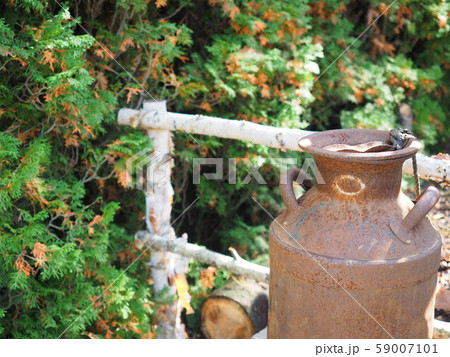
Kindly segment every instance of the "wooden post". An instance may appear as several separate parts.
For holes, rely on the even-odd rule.
[[[175,240],[176,236],[170,222],[173,197],[174,191],[170,181],[172,168],[172,160],[170,156],[173,149],[170,130],[147,129],[146,135],[153,140],[153,150],[148,159],[147,175],[144,183],[146,202],[146,214],[145,218],[147,229],[150,233],[155,234],[162,240]],[[176,254],[151,248],[151,258],[149,263],[151,270],[155,295],[165,291],[165,296],[174,296],[172,304],[165,305],[158,310],[158,321],[157,326],[159,331],[158,338],[164,339],[173,338],[186,338],[184,326],[181,322],[180,317],[182,306],[180,299],[178,299],[175,281],[177,274],[183,275],[187,270],[187,259]],[[167,112],[166,101],[153,101],[144,103],[144,110],[159,111]],[[184,239],[187,241],[187,234]]]

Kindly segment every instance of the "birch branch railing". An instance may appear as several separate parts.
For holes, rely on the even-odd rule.
[[[259,281],[268,281],[269,269],[242,259],[234,250],[230,249],[232,257],[223,255],[188,242],[186,233],[182,238],[175,238],[176,234],[170,226],[171,199],[174,192],[170,184],[151,192],[146,192],[146,220],[147,230],[136,233],[136,245],[141,248],[147,247],[152,249],[152,257],[150,262],[156,292],[168,289],[169,293],[175,293],[174,278],[184,275],[187,269],[187,258],[192,258],[198,261]],[[185,133],[216,136],[224,138],[241,140],[282,150],[301,151],[298,145],[299,139],[314,132],[301,130],[265,126],[245,121],[233,120],[207,116],[166,112],[165,101],[144,103],[143,110],[121,109],[118,114],[119,124],[147,130],[147,134],[154,139],[154,150],[167,155],[171,150],[170,131],[180,131]],[[421,179],[437,182],[450,187],[450,161],[417,154],[418,174]],[[180,321],[180,300],[176,300],[162,312],[158,324],[162,331],[160,338],[183,338],[184,328]],[[404,173],[413,175],[412,161],[408,159],[403,166]],[[170,170],[160,170],[170,183]],[[190,297],[186,291],[185,301]]]
[[[268,282],[269,278],[269,268],[249,262],[239,256],[233,248],[230,249],[232,257],[221,254],[210,250],[204,247],[195,244],[187,243],[179,239],[173,240],[169,240],[154,234],[143,231],[136,233],[136,247],[141,248],[146,246],[160,250],[169,252],[184,256],[209,265],[216,266],[217,268],[226,270],[232,273],[240,275],[244,277],[258,281]]]
[[[118,123],[122,125],[129,125],[136,128],[145,129],[154,129],[185,132],[192,134],[208,135],[231,139],[236,139],[283,150],[301,151],[298,145],[299,139],[314,132],[309,131],[276,127],[261,125],[245,121],[226,119],[208,116],[157,111],[137,110],[123,108],[118,112]],[[450,186],[450,161],[428,157],[422,154],[417,154],[418,174],[421,179],[437,182],[446,186]],[[406,174],[413,175],[412,162],[410,158],[404,163],[403,170]]]

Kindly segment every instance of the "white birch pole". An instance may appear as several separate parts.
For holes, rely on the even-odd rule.
[[[314,132],[309,131],[268,126],[261,125],[245,121],[233,120],[207,116],[186,114],[169,112],[162,112],[159,110],[151,111],[145,110],[141,111],[123,108],[118,112],[118,123],[122,125],[128,125],[139,128],[148,129],[152,128],[155,129],[184,132],[193,134],[210,135],[226,138],[246,141],[279,149],[284,150],[300,151],[298,144],[299,139]],[[431,158],[421,154],[417,154],[418,173],[420,178],[426,180],[431,180],[446,186],[450,185],[450,160],[444,160]],[[403,168],[405,174],[414,175],[411,160],[407,160]]]
[[[424,180],[431,181],[443,184],[444,187],[450,185],[450,160],[432,158],[422,154],[416,154],[416,157],[418,169],[418,177]],[[412,159],[408,159],[403,166],[403,172],[413,176],[414,174]]]
[[[299,151],[298,140],[303,137],[313,133],[312,131],[273,127],[256,124],[248,121],[233,120],[207,116],[155,111],[154,112],[133,110],[124,108],[119,110],[118,117],[118,123],[122,125],[129,125],[136,128],[153,128],[184,132],[193,134],[210,135],[224,138],[241,140],[276,148],[283,150],[292,150]]]
[[[148,156],[145,181],[146,214],[145,219],[148,232],[159,236],[164,235],[165,239],[174,240],[176,237],[170,223],[171,210],[174,191],[170,181],[172,161],[170,157],[172,146],[171,134],[169,130],[147,129],[147,136],[153,140],[153,152]],[[177,294],[175,283],[176,274],[184,274],[187,270],[187,259],[163,250],[151,249],[151,258],[149,263],[151,270],[154,292],[159,294],[166,290],[166,296],[174,296],[174,302],[159,309],[157,326],[159,330],[158,338],[167,339],[172,338],[185,338],[185,329],[181,322],[180,317],[182,306]],[[166,101],[144,102],[144,111],[166,111]]]

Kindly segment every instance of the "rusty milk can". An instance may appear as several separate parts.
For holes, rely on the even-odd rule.
[[[306,179],[303,183],[306,193],[296,200],[293,189],[293,181],[308,176],[299,169],[290,169],[281,176],[280,190],[287,209],[275,219],[270,228],[270,285],[268,338],[431,338],[434,312],[434,302],[440,256],[441,238],[426,216],[439,198],[439,191],[432,186],[425,190],[414,203],[401,191],[402,167],[404,161],[414,156],[420,147],[418,139],[412,139],[399,151],[385,151],[390,132],[364,129],[348,129],[315,133],[300,140],[299,147],[313,155],[324,183],[318,184]]]

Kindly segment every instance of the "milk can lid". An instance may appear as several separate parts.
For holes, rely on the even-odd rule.
[[[405,142],[403,147],[399,148],[390,140],[391,136],[389,131],[376,130],[372,129],[338,129],[311,134],[299,140],[299,147],[303,150],[317,156],[332,158],[339,160],[360,162],[377,161],[400,159],[404,160],[412,156],[420,149],[421,145],[419,140],[413,137],[408,138]]]

